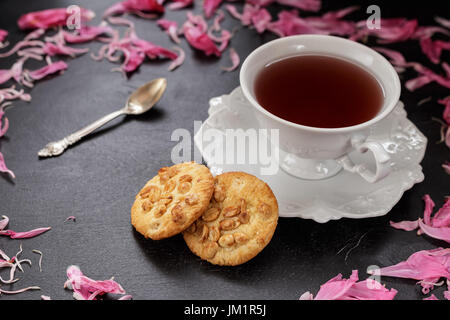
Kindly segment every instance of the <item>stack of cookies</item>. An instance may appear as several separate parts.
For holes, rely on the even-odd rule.
[[[234,266],[247,262],[258,254],[270,241],[276,228],[278,217],[278,206],[276,198],[267,184],[252,175],[242,172],[229,172],[219,175],[214,178],[208,168],[194,162],[176,164],[171,167],[165,167],[159,170],[158,175],[152,178],[139,192],[131,209],[131,222],[138,232],[147,238],[155,240],[167,238],[182,232],[185,241],[192,252],[201,258],[214,264]]]

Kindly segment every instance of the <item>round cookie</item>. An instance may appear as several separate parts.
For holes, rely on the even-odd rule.
[[[155,240],[166,238],[172,236],[181,232],[190,226],[193,222],[199,218],[208,206],[214,190],[214,179],[208,168],[194,162],[176,164],[171,167],[165,167],[160,169],[157,176],[153,177],[139,192],[131,209],[131,222],[137,231],[146,237]]]
[[[243,172],[227,172],[216,177],[214,194],[208,208],[198,220],[183,232],[183,236],[190,250],[201,258],[213,264],[234,266],[247,262],[258,254],[270,241],[276,228],[278,217],[278,206],[276,198],[268,185],[254,176]]]

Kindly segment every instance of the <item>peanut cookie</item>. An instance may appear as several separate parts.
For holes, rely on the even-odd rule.
[[[165,167],[160,169],[157,176],[153,177],[139,192],[131,209],[131,221],[136,230],[147,238],[158,240],[172,236],[181,232],[190,226],[193,222],[199,218],[208,206],[214,190],[214,179],[208,168],[194,162],[176,164],[171,167]]]
[[[268,185],[254,176],[241,172],[228,172],[215,177],[215,185],[214,194],[208,208],[196,222],[183,232],[183,236],[190,250],[201,258],[217,265],[228,265],[232,266],[244,263],[256,256],[270,241],[276,228],[278,217],[278,206],[276,198]]]

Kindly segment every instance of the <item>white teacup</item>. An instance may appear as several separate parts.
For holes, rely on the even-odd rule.
[[[279,129],[279,139],[280,148],[288,154],[280,163],[281,168],[287,172],[300,178],[316,180],[326,178],[334,175],[343,169],[359,174],[369,182],[375,182],[390,174],[389,156],[380,143],[366,140],[370,132],[370,127],[385,118],[395,107],[399,101],[401,87],[397,73],[389,62],[382,56],[375,51],[359,43],[342,38],[322,35],[297,35],[278,39],[265,44],[256,49],[245,59],[240,71],[240,85],[261,128],[274,129]],[[345,59],[358,65],[370,73],[379,81],[384,93],[384,102],[378,114],[368,121],[354,126],[338,128],[320,128],[301,125],[280,118],[270,113],[260,105],[255,98],[254,91],[255,79],[261,69],[271,62],[287,57],[306,54],[324,55]],[[347,154],[354,150],[365,152],[369,150],[373,153],[375,161],[375,170],[368,169],[369,164],[354,164]]]

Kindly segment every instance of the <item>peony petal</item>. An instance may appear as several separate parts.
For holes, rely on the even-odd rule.
[[[305,11],[311,11],[316,12],[320,10],[321,6],[321,0],[276,0],[278,3],[289,6],[295,7],[299,9],[301,9]]]
[[[100,296],[106,293],[121,294],[126,294],[125,290],[116,282],[113,279],[100,281],[93,280],[83,275],[81,271],[78,266],[72,266],[74,265],[68,267],[66,272],[68,279],[65,284],[65,287],[74,291],[74,298],[80,300],[96,300],[98,296]]]
[[[207,27],[204,22],[201,16],[194,16],[188,14],[188,21],[184,24],[183,28],[183,32],[186,39],[190,45],[196,49],[203,51],[207,56],[211,55],[221,56],[221,52],[207,33]]]
[[[232,65],[229,67],[222,67],[221,69],[225,71],[230,72],[234,70],[239,66],[240,62],[240,58],[234,48],[230,48],[229,52],[231,61],[232,61]]]
[[[8,217],[3,215],[2,218],[2,220],[0,220],[0,230],[1,232],[4,228],[5,229],[9,222],[9,218]],[[7,256],[6,259],[4,254],[0,249],[0,257],[1,255],[4,259],[9,260],[9,259]]]
[[[52,300],[50,296],[42,295],[41,296],[41,300]]]
[[[91,41],[95,39],[99,36],[103,34],[108,34],[112,36],[113,32],[112,28],[106,25],[101,25],[97,26],[83,26],[75,33],[66,32],[66,31],[63,32],[64,40],[70,43],[81,43]]]
[[[348,279],[343,279],[341,274],[338,275],[322,285],[322,286],[314,299],[312,293],[306,292],[301,296],[299,300],[392,300],[398,292],[394,289],[388,290],[378,282],[372,279],[363,280],[358,282],[358,270],[353,270],[351,277]]]
[[[442,167],[446,173],[450,175],[450,162],[445,162],[447,163],[442,164]]]
[[[0,48],[3,48],[7,46],[7,43],[5,41],[8,35],[8,32],[6,30],[0,29]]]
[[[419,225],[422,232],[433,238],[443,240],[449,243],[450,243],[450,227],[433,227],[426,224],[420,219],[419,220]]]
[[[394,222],[390,221],[390,226],[394,228],[403,230],[407,231],[411,231],[417,229],[419,225],[418,222],[418,220],[413,220],[415,221],[406,221]]]
[[[59,62],[56,62],[36,70],[32,71],[29,72],[30,77],[34,80],[38,80],[42,79],[48,75],[65,70],[66,70],[68,66],[67,65],[66,63],[62,61],[57,61]]]
[[[234,5],[228,4],[225,6],[226,10],[230,13],[230,15],[239,20],[242,20],[242,14],[240,14],[237,10],[237,9]]]
[[[0,151],[0,172],[3,172],[9,174],[14,180],[15,176],[14,172],[8,169],[5,163],[4,157],[2,153]]]
[[[410,91],[414,91],[431,82],[432,82],[432,80],[429,76],[425,75],[422,75],[415,78],[409,80],[405,83],[405,87]]]
[[[44,228],[39,228],[35,229],[25,232],[17,232],[10,230],[4,230],[0,231],[0,235],[3,235],[8,236],[12,239],[25,239],[34,237],[39,235],[51,229],[51,227],[46,227]]]
[[[171,10],[178,10],[186,7],[194,5],[193,4],[193,0],[172,0],[172,3],[168,5],[168,8]]]
[[[447,199],[445,203],[435,214],[431,222],[432,227],[450,227],[450,198],[447,198]]]
[[[71,14],[66,8],[59,8],[55,9],[50,9],[28,13],[21,16],[18,21],[18,26],[22,29],[47,29],[52,27],[63,26],[67,25],[67,20]],[[95,15],[93,11],[82,8],[80,8],[80,17],[82,22],[88,21],[95,17]]]
[[[450,278],[450,249],[437,248],[437,249],[419,251],[411,255],[407,260],[392,266],[382,268],[377,270],[377,274],[384,276],[406,278],[425,281],[429,283],[437,282],[441,277]]]
[[[425,203],[424,216],[424,222],[429,225],[431,225],[431,215],[435,206],[434,202],[428,194],[424,195],[423,199]]]
[[[24,292],[30,290],[40,290],[41,288],[37,286],[30,286],[32,287],[28,287],[21,289],[11,291],[5,290],[4,290],[0,288],[0,294],[16,294]]]
[[[157,25],[164,29],[165,31],[174,42],[178,44],[181,42],[178,36],[178,23],[175,21],[173,21],[165,19],[160,19],[157,21]]]
[[[450,29],[450,20],[440,17],[435,17],[435,21],[448,29]]]
[[[178,67],[179,66],[184,62],[185,58],[185,52],[179,47],[174,47],[174,50],[177,51],[178,55],[178,57],[172,61],[173,62],[169,65],[168,70],[171,71]]]
[[[422,299],[425,300],[440,300],[433,294],[432,293],[429,297]]]
[[[66,218],[65,223],[67,221],[71,221],[75,222],[76,221],[76,217],[74,216],[70,216]]]
[[[205,14],[205,17],[208,18],[212,17],[218,7],[219,7],[223,0],[204,0],[203,3],[203,10]]]
[[[266,9],[262,8],[253,14],[251,18],[252,23],[258,33],[263,33],[267,28],[267,27],[271,21],[272,18],[270,14]]]
[[[105,11],[103,16],[106,17],[118,14],[122,14],[126,12],[133,13],[144,11],[163,13],[165,8],[156,0],[125,0],[127,1],[120,2],[113,5]]]
[[[81,49],[68,47],[62,44],[55,45],[55,44],[48,42],[44,45],[43,51],[44,53],[50,56],[61,55],[65,55],[69,56],[74,57],[78,54],[82,54],[87,52],[90,50],[87,48]]]
[[[394,50],[380,47],[373,47],[371,48],[381,53],[389,58],[393,65],[402,67],[407,65],[407,63],[402,53],[399,52]]]

